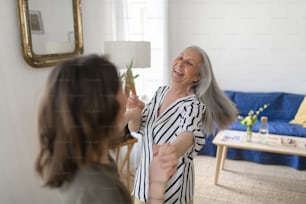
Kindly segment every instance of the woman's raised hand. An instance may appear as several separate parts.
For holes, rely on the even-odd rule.
[[[128,97],[127,103],[127,107],[128,109],[139,108],[141,110],[143,110],[145,106],[145,103],[143,101],[139,100],[138,96],[134,95],[132,95]]]

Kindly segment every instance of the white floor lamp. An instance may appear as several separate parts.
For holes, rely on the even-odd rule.
[[[146,41],[105,41],[104,46],[104,53],[110,57],[110,61],[114,63],[119,69],[124,68],[128,68],[124,74],[125,89],[125,93],[128,97],[131,91],[133,95],[137,95],[135,87],[134,78],[138,76],[133,76],[132,68],[143,68],[150,67],[151,61],[151,49],[150,42]]]

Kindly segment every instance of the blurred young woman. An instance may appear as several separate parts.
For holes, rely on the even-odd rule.
[[[38,130],[40,150],[36,163],[36,170],[44,182],[45,186],[58,189],[61,195],[64,204],[88,204],[121,203],[132,204],[130,193],[120,180],[115,164],[109,155],[109,147],[113,141],[122,136],[122,128],[127,121],[139,117],[141,110],[135,109],[126,113],[126,98],[122,91],[120,80],[115,66],[103,57],[95,55],[88,55],[67,60],[53,69],[49,76],[44,96],[39,109],[38,120]],[[150,203],[163,203],[162,197],[165,185],[170,175],[174,172],[177,161],[173,154],[173,146],[166,144],[155,149],[151,169],[155,171],[150,178],[151,185],[150,190]]]

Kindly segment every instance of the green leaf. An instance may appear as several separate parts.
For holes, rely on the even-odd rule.
[[[126,75],[125,72],[120,75],[120,79],[123,79],[125,76]]]

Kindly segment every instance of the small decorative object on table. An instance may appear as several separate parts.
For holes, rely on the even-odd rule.
[[[265,110],[269,105],[270,104],[264,104],[262,108],[261,106],[254,114],[254,111],[252,110],[249,111],[248,116],[244,117],[240,116],[238,116],[238,119],[241,120],[241,124],[247,126],[246,137],[248,142],[251,142],[252,140],[252,134],[253,130],[252,129],[253,125],[257,122],[257,118],[259,114]]]
[[[296,147],[296,140],[287,138],[281,138],[280,140],[282,145],[286,146],[295,147]]]

